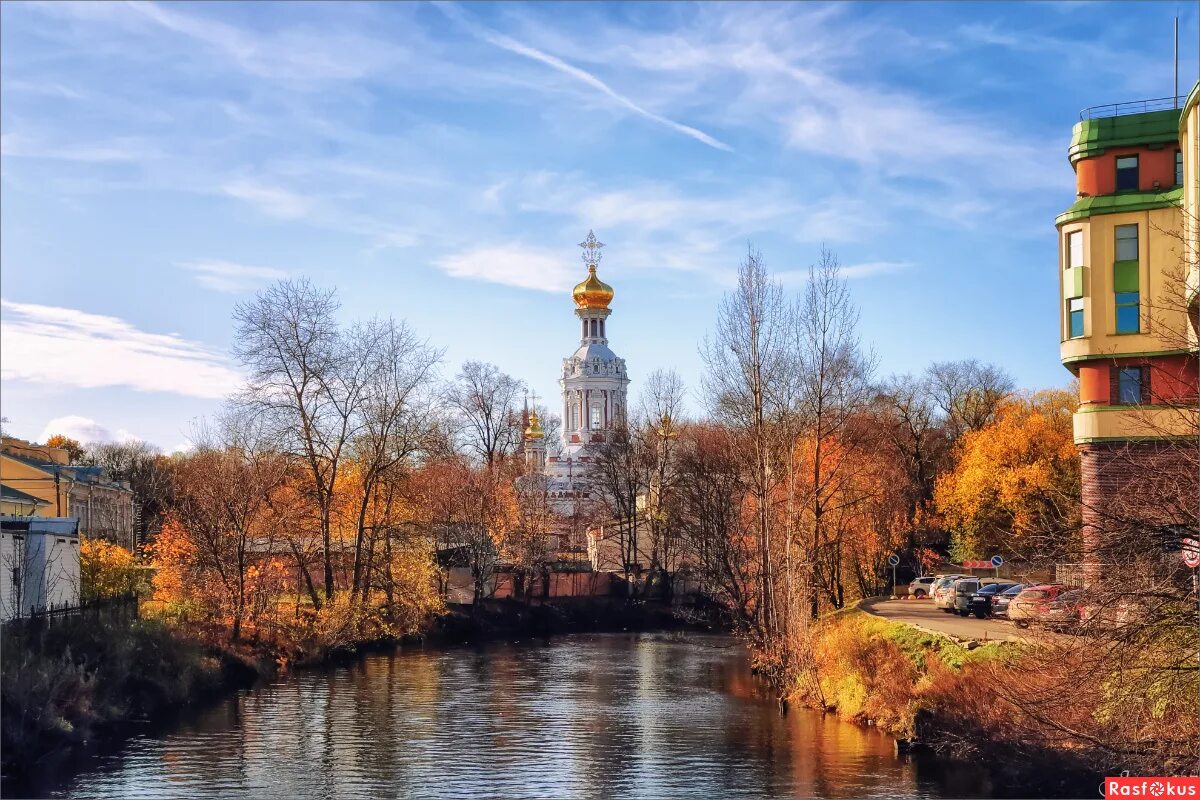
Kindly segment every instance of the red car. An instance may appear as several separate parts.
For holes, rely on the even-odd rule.
[[[1062,627],[1077,623],[1082,619],[1083,607],[1083,591],[1059,584],[1040,584],[1025,589],[1012,600],[1007,610],[1007,617],[1019,627],[1027,627],[1032,623],[1054,627]]]

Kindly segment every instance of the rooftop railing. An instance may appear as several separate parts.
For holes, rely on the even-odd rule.
[[[1080,113],[1080,119],[1083,120],[1174,109],[1181,108],[1187,96],[1179,96],[1142,100],[1095,106],[1083,109]]]

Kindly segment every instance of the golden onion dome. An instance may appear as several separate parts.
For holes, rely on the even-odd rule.
[[[540,439],[544,438],[544,431],[541,425],[536,411],[531,411],[529,417],[529,422],[524,432],[524,438],[527,440]]]
[[[576,286],[571,294],[578,308],[583,309],[607,309],[614,296],[612,287],[602,281],[597,277],[595,264],[590,264],[588,268],[589,274],[587,279]]]

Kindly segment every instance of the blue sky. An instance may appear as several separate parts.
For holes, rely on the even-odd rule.
[[[557,370],[578,337],[567,290],[583,276],[576,245],[591,227],[608,246],[600,275],[617,289],[609,335],[635,382],[655,368],[673,367],[697,390],[702,366],[696,350],[749,242],[761,249],[768,266],[796,288],[823,242],[839,253],[861,310],[863,339],[876,350],[883,373],[917,371],[933,360],[973,357],[1002,364],[1027,388],[1065,383],[1058,357],[1054,216],[1073,200],[1073,180],[1064,152],[1081,107],[1171,94],[1171,18],[1180,13],[1184,93],[1196,78],[1195,3],[1070,4],[1049,4],[383,4],[4,4],[0,9],[0,255],[2,411],[13,434],[34,438],[57,428],[88,438],[136,436],[172,450],[238,379],[229,355],[232,306],[278,276],[301,275],[339,289],[345,318],[394,314],[446,351],[446,375],[468,358],[492,361],[548,398],[557,395]]]

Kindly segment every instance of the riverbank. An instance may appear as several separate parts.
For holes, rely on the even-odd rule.
[[[1035,790],[1039,796],[1076,796],[1083,790],[1090,796],[1099,780],[1079,753],[1026,736],[1027,730],[1014,723],[1014,715],[997,697],[997,689],[1008,682],[1012,669],[1028,655],[1030,645],[1016,642],[966,642],[899,622],[888,621],[853,607],[821,619],[813,629],[813,677],[792,691],[791,700],[859,724],[875,726],[897,738],[898,750],[925,748],[943,756],[974,764],[990,773],[1000,795],[1018,795]]]
[[[707,627],[680,619],[665,605],[613,598],[575,598],[549,603],[526,604],[512,601],[487,601],[478,608],[451,606],[418,634],[401,637],[380,637],[284,651],[275,643],[241,642],[232,646],[210,631],[201,639],[194,628],[177,627],[157,619],[128,621],[66,620],[50,628],[8,628],[4,631],[2,676],[0,680],[0,745],[4,757],[0,768],[6,780],[19,780],[28,772],[53,770],[58,762],[100,737],[121,738],[122,728],[135,721],[152,719],[183,707],[197,707],[283,671],[352,662],[367,654],[404,646],[438,647],[585,632],[662,630]]]
[[[7,779],[38,770],[52,770],[63,756],[100,736],[118,736],[120,727],[134,720],[152,718],[165,710],[217,698],[233,688],[249,685],[273,668],[269,661],[257,659],[250,653],[212,647],[185,636],[158,620],[117,621],[79,618],[59,621],[52,627],[6,626],[2,640],[3,669],[0,673],[0,768]]]

